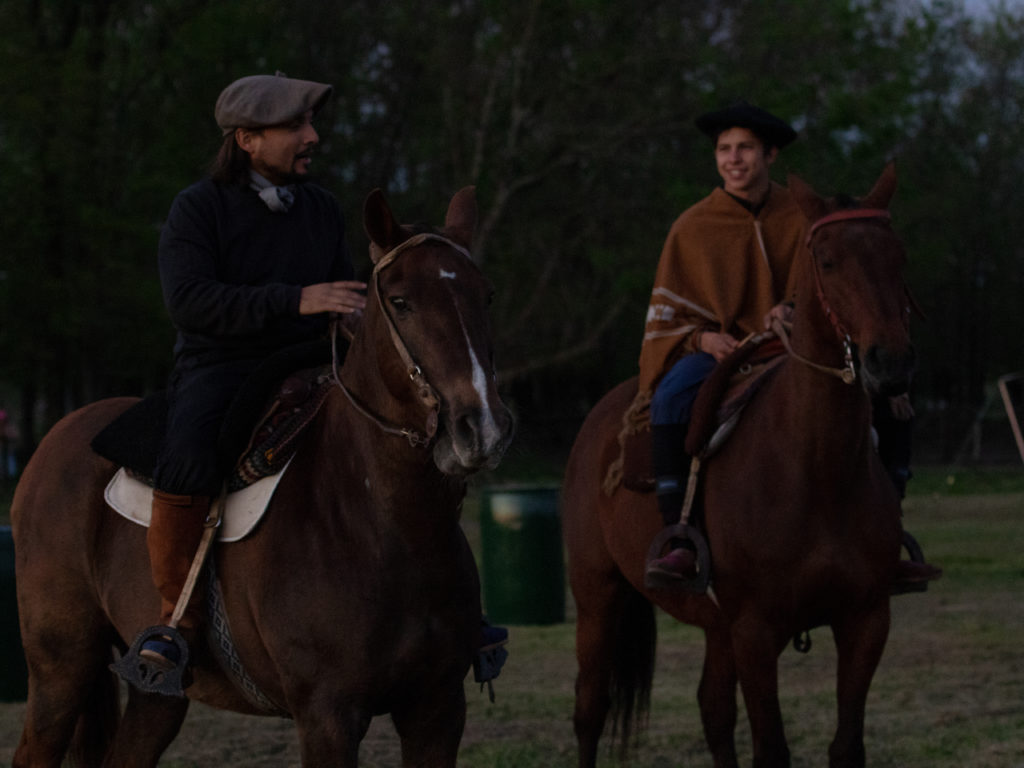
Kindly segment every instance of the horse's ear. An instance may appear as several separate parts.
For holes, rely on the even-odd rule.
[[[450,201],[445,221],[445,230],[451,239],[467,249],[471,249],[473,237],[477,222],[477,207],[474,186],[467,186],[458,191]]]
[[[818,195],[810,185],[794,174],[789,174],[787,178],[787,185],[797,204],[810,222],[815,222],[828,214],[826,201]]]
[[[396,221],[381,190],[377,188],[369,194],[364,204],[364,229],[370,241],[370,255],[374,265],[378,262],[381,256],[391,250],[403,241],[408,238],[408,234]]]
[[[871,191],[861,202],[865,208],[887,209],[896,190],[897,182],[895,167],[895,162],[890,161],[887,165]]]

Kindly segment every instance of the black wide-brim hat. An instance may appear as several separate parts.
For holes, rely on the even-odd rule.
[[[734,127],[748,128],[767,145],[783,148],[796,138],[797,133],[789,124],[772,114],[745,101],[741,101],[722,109],[704,114],[695,120],[696,127],[714,140],[723,132]]]

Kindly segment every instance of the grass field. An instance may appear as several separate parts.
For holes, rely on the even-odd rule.
[[[946,575],[925,594],[894,597],[892,634],[869,698],[866,737],[869,766],[901,768],[1024,768],[1024,491],[1020,469],[984,473],[942,470],[920,471],[906,505],[906,527],[916,535],[930,559],[943,565]],[[575,669],[571,599],[567,597],[567,623],[544,627],[512,626],[511,657],[496,686],[495,704],[467,682],[468,718],[459,764],[465,768],[564,767],[575,766],[575,746],[571,723]],[[712,765],[703,741],[695,698],[702,651],[701,633],[659,616],[659,649],[650,723],[631,764],[653,768]],[[195,705],[180,736],[161,762],[163,768],[297,766],[299,761],[291,722],[232,715]],[[781,697],[795,768],[822,767],[836,716],[833,702],[835,657],[827,629],[812,632],[813,648],[807,656],[788,649],[780,659]],[[386,717],[376,720],[362,748],[363,766],[399,765],[397,741]],[[19,734],[24,704],[0,704],[0,764],[9,763]],[[742,764],[750,765],[749,733],[742,713],[737,738]],[[478,535],[473,508],[468,504],[466,527],[472,540]],[[601,765],[616,764],[606,753]]]

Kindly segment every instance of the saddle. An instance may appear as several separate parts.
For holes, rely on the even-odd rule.
[[[238,491],[263,478],[281,471],[295,452],[297,439],[319,410],[332,385],[330,368],[314,368],[296,372],[283,381],[260,412],[242,412],[233,405],[221,431],[220,450],[232,470],[226,479],[228,492]],[[168,401],[166,391],[159,391],[148,396],[124,412],[94,437],[90,445],[95,452],[127,470],[136,479],[151,485],[157,457],[166,427]],[[238,451],[239,424],[244,424],[247,436],[245,449]],[[246,401],[244,395],[236,403]]]
[[[719,450],[734,430],[746,405],[771,377],[785,357],[782,343],[771,333],[750,338],[727,358],[719,363],[701,386],[693,406],[685,447],[688,454],[705,460]],[[654,484],[648,398],[637,397],[623,416],[623,426],[618,438],[621,454],[609,467],[604,483],[604,490],[609,496],[621,484],[629,490],[640,493],[654,492]]]
[[[222,465],[231,468],[225,479],[227,492],[220,541],[239,540],[255,525],[298,444],[298,440],[321,407],[333,385],[329,349],[321,340],[282,349],[260,364],[239,390],[223,421],[218,446]],[[116,418],[93,438],[90,446],[97,453],[120,467],[104,493],[108,504],[125,517],[141,525],[149,525],[153,478],[159,450],[167,427],[168,397],[162,390],[143,399]],[[338,359],[344,356],[345,346],[338,348]]]
[[[247,423],[247,449],[229,454],[236,460],[225,482],[226,495],[213,501],[211,511],[220,522],[216,538],[225,543],[245,538],[260,520],[275,489],[296,450],[298,439],[318,411],[333,385],[328,369],[319,368],[301,371],[288,377],[279,387],[253,429],[251,414]],[[142,401],[113,422],[93,440],[93,449],[121,466],[105,488],[104,498],[108,505],[126,519],[143,526],[149,526],[152,506],[152,473],[161,432],[152,428],[166,417],[166,398],[160,393]],[[137,444],[145,448],[135,456],[125,456],[125,445]],[[150,439],[140,438],[141,432],[133,430],[142,422],[151,431]]]

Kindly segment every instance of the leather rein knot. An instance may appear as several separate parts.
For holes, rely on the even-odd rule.
[[[412,357],[384,303],[379,277],[380,273],[404,251],[418,246],[428,241],[437,241],[454,249],[471,260],[469,250],[441,235],[430,233],[420,233],[404,241],[380,258],[374,267],[371,277],[371,288],[387,325],[392,345],[400,357],[420,401],[428,410],[423,431],[391,424],[381,417],[373,413],[357,399],[340,378],[334,341],[337,323],[331,325],[334,380],[357,412],[376,424],[384,433],[405,437],[413,448],[426,447],[432,443],[438,429],[441,404],[441,398],[425,376],[421,368]]]

